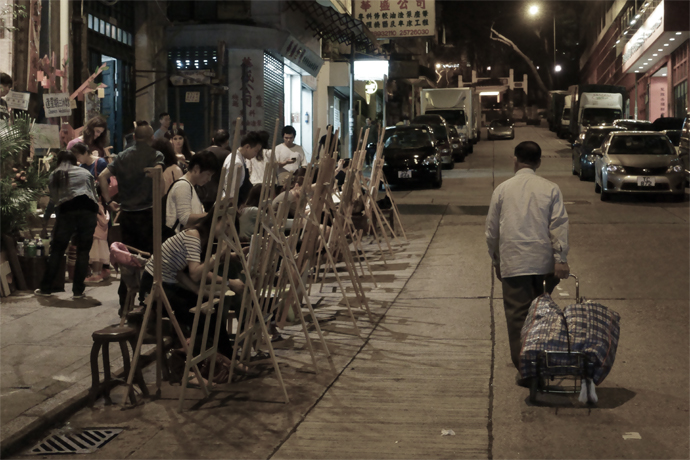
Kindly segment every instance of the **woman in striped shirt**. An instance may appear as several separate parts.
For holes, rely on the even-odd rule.
[[[214,276],[212,271],[204,273],[202,257],[202,249],[207,245],[211,229],[214,212],[212,208],[206,216],[195,225],[166,240],[161,249],[161,260],[163,288],[178,322],[191,328],[193,324],[194,316],[189,310],[196,305],[198,293],[202,276],[206,276],[208,285],[212,282]],[[153,283],[154,260],[152,256],[147,263],[141,284],[143,292],[139,296],[147,295]],[[232,342],[225,327],[221,327],[218,348],[218,352],[228,357],[232,356]],[[236,294],[241,294],[244,288],[244,283],[237,279],[227,280],[219,275],[215,283],[228,286]],[[219,220],[216,229],[216,234],[226,231]],[[216,312],[212,317],[212,328],[215,328]]]

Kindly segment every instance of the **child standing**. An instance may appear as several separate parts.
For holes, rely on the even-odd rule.
[[[92,270],[92,276],[86,279],[85,283],[93,284],[101,282],[109,277],[109,270],[103,269],[104,265],[108,267],[110,260],[108,241],[108,224],[110,217],[108,211],[103,207],[102,198],[98,205],[97,225],[93,237],[93,242],[91,250],[89,254],[89,260]]]

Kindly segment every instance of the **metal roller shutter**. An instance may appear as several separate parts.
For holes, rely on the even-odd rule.
[[[264,53],[264,129],[269,132],[270,136],[269,144],[272,145],[276,117],[280,119],[280,130],[284,125],[283,115],[284,99],[284,90],[283,63],[268,53]],[[283,141],[279,139],[275,143],[279,143]]]

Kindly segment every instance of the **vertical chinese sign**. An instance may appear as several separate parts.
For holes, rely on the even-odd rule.
[[[228,50],[229,64],[229,113],[231,124],[238,117],[242,117],[242,122],[240,134],[244,136],[247,132],[263,130],[264,110],[264,91],[263,50]],[[229,131],[233,137],[235,127],[231,125]]]
[[[435,0],[354,0],[354,17],[362,21],[372,32],[377,38],[389,38],[423,36],[435,36]]]

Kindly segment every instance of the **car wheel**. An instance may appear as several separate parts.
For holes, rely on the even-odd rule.
[[[600,185],[596,182],[596,177],[595,180],[595,193],[601,193],[601,189]]]
[[[610,193],[603,190],[602,189],[600,196],[601,201],[609,201],[611,197],[611,195]]]
[[[578,175],[578,173],[575,168],[575,159],[573,155],[572,160],[572,175]]]
[[[437,169],[437,173],[435,178],[432,183],[432,187],[435,188],[441,188],[442,184],[442,172],[440,167],[438,168]]]
[[[685,199],[685,193],[681,194],[676,194],[672,196],[672,200],[675,202],[683,202]]]
[[[581,170],[580,171],[578,175],[580,181],[586,181],[587,179],[587,177],[585,173]]]
[[[464,153],[460,155],[458,160],[457,161],[461,163],[465,161],[466,157],[466,153],[465,155]]]
[[[469,150],[469,153],[473,153],[473,145],[471,142],[470,145],[468,152]]]

